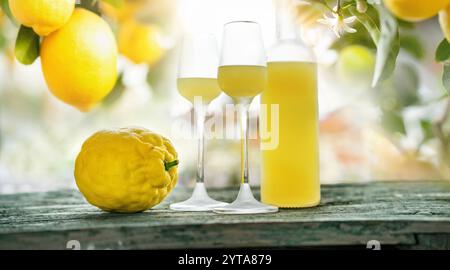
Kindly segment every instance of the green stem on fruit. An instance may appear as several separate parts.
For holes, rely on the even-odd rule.
[[[165,169],[167,171],[168,171],[173,167],[178,165],[179,163],[179,161],[178,160],[174,160],[174,161],[169,162],[165,163],[167,162],[164,163]]]

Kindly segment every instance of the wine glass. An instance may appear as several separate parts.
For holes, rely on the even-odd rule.
[[[225,214],[244,214],[267,213],[277,212],[278,208],[274,206],[264,204],[256,200],[253,195],[249,183],[248,150],[249,106],[254,97],[258,95],[265,87],[266,83],[266,57],[259,24],[252,21],[236,21],[225,24],[224,29],[223,40],[218,79],[219,84],[223,91],[234,99],[238,104],[241,126],[241,181],[240,190],[235,201],[228,205],[214,208],[213,212]]]
[[[193,104],[196,118],[196,130],[198,138],[198,154],[196,180],[195,187],[191,197],[185,201],[169,205],[171,209],[177,211],[207,211],[211,210],[215,207],[227,205],[227,203],[216,201],[208,196],[204,183],[204,122],[208,104],[220,94],[221,90],[217,81],[218,55],[217,42],[214,36],[207,34],[194,34],[185,37],[182,43],[178,72],[177,86],[179,93]]]

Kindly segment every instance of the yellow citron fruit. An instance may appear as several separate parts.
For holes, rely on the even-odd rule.
[[[439,12],[439,20],[442,31],[444,34],[448,42],[450,42],[450,5],[446,8],[444,9]]]
[[[392,13],[397,17],[403,20],[413,22],[421,21],[432,17],[438,14],[439,11],[449,5],[450,0],[384,0],[384,3],[388,10]]]
[[[165,52],[164,48],[161,44],[161,33],[159,27],[153,24],[148,24],[139,22],[134,19],[129,19],[123,23],[120,27],[118,35],[118,40],[119,52],[135,63],[138,64],[146,63],[152,65],[156,63],[161,59]]]
[[[99,102],[111,91],[115,84],[117,77],[117,47],[114,35],[109,26],[104,20],[92,12],[81,8],[77,8],[66,25],[43,39],[40,51],[42,68],[47,84],[52,93],[61,100],[77,108],[82,111],[88,111]]]
[[[103,210],[113,212],[139,212],[144,211],[158,204],[171,192],[177,181],[177,154],[172,144],[167,138],[142,128],[121,128],[123,129],[99,131],[85,141],[76,160],[74,173],[77,186],[89,203]]]
[[[12,14],[20,23],[33,29],[39,36],[45,36],[60,28],[68,22],[75,8],[75,0],[9,0],[9,4]]]

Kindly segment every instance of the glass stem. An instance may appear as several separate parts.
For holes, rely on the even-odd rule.
[[[245,104],[241,104],[240,108],[241,128],[241,183],[244,184],[248,184],[249,182],[249,177],[248,154],[248,146],[249,124],[249,103],[243,103]]]
[[[196,182],[199,183],[204,183],[204,125],[206,114],[207,106],[203,104],[195,108],[196,118],[196,125],[198,140],[198,150],[197,167],[197,171]]]

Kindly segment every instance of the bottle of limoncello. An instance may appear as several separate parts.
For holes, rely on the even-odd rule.
[[[267,68],[267,86],[262,93],[261,104],[262,165],[261,194],[262,202],[286,208],[293,208],[312,207],[318,205],[320,200],[319,160],[318,137],[318,109],[317,86],[317,66],[312,51],[306,47],[299,37],[298,30],[293,14],[294,8],[291,0],[275,0],[276,14],[277,43],[269,50]]]

